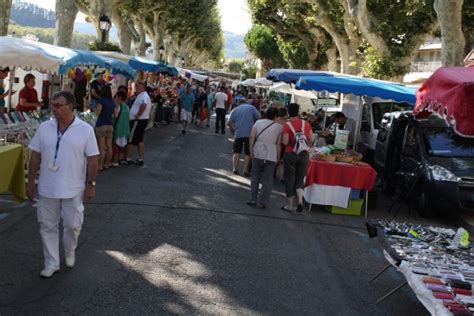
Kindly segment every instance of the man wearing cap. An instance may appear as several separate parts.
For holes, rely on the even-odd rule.
[[[55,119],[46,121],[41,124],[35,134],[29,146],[31,153],[29,168],[28,196],[32,201],[36,196],[37,190],[35,180],[39,170],[37,214],[43,246],[44,262],[44,269],[39,273],[43,277],[49,278],[60,269],[59,242],[59,224],[61,217],[63,221],[63,242],[66,266],[70,268],[74,267],[76,258],[75,252],[84,217],[84,210],[83,199],[90,200],[95,196],[95,189],[99,152],[93,128],[74,116],[75,98],[70,92],[59,92],[52,97],[51,108]]]
[[[106,82],[104,78],[105,70],[101,69],[99,69],[97,73],[97,77],[90,84],[90,103],[89,107],[92,113],[93,111],[94,113],[97,104],[100,98],[100,91],[105,84]]]

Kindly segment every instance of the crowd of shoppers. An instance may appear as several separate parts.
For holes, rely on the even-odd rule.
[[[83,220],[83,198],[90,199],[94,197],[97,172],[121,165],[144,165],[145,146],[144,141],[145,131],[152,114],[152,102],[164,108],[171,108],[164,119],[168,122],[173,118],[182,124],[182,134],[186,134],[189,124],[193,123],[199,128],[210,127],[211,112],[216,112],[215,133],[226,134],[226,117],[228,113],[227,127],[234,137],[232,167],[232,174],[239,175],[240,154],[244,153],[243,177],[251,177],[251,196],[248,205],[266,208],[269,202],[275,176],[284,182],[288,201],[282,210],[303,212],[303,180],[309,157],[308,150],[313,141],[311,125],[298,117],[299,107],[296,103],[286,107],[264,107],[263,97],[255,94],[246,96],[240,91],[235,91],[224,85],[213,87],[206,82],[202,84],[183,81],[164,80],[153,86],[140,81],[133,82],[132,88],[121,85],[114,94],[112,88],[104,79],[102,73],[98,73],[91,85],[90,108],[97,116],[94,129],[74,116],[74,110],[77,105],[74,95],[68,92],[61,92],[52,97],[51,108],[55,119],[42,123],[29,146],[32,151],[28,177],[32,179],[40,172],[38,192],[34,181],[29,182],[28,195],[31,199],[39,198],[38,217],[43,244],[44,268],[40,274],[44,277],[50,277],[59,270],[59,222],[62,217],[64,230],[64,247],[66,266],[72,268],[75,263],[75,251]],[[17,110],[32,110],[40,106],[34,86],[35,78],[29,73],[24,79],[25,86],[20,92]],[[137,147],[137,160],[132,160],[132,154]],[[0,70],[0,77],[9,70]]]
[[[230,115],[228,122],[229,129],[234,136],[233,157],[232,171],[234,175],[240,175],[238,168],[242,149],[245,153],[243,172],[243,176],[247,177],[251,176],[251,197],[247,204],[264,208],[268,205],[274,178],[278,177],[284,182],[287,199],[287,204],[281,207],[281,210],[303,212],[304,177],[309,159],[309,150],[313,142],[312,126],[303,119],[299,118],[299,105],[295,103],[289,104],[287,108],[283,107],[279,108],[271,107],[266,110],[262,118],[256,106],[251,104],[242,94],[237,94],[238,103]],[[259,98],[255,99],[259,102]]]

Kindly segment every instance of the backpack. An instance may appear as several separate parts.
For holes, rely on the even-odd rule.
[[[295,141],[293,146],[293,150],[298,156],[301,152],[305,151],[309,151],[309,144],[304,132],[305,125],[305,121],[303,119],[302,121],[302,126],[301,131],[296,132],[293,126],[290,121],[287,123],[295,137]]]

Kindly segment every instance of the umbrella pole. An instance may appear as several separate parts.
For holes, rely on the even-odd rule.
[[[12,92],[11,94],[13,87],[13,82],[15,79],[15,67],[12,67],[11,72],[10,70],[9,82],[8,105],[7,112],[10,112],[12,107],[11,103],[12,101]]]
[[[322,128],[322,131],[325,131],[326,129],[327,112],[327,111],[326,109],[324,112],[324,116]]]
[[[363,98],[364,97],[360,96],[359,101],[359,109],[357,125],[355,132],[355,135],[353,141],[353,151],[357,151],[358,141],[359,136],[360,132],[362,118],[363,106]]]

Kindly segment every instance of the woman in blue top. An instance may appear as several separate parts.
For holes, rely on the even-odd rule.
[[[113,99],[110,85],[105,85],[100,92],[100,97],[95,110],[97,117],[96,128],[95,128],[98,144],[100,154],[99,159],[99,170],[109,169],[112,158],[113,121],[115,117],[117,117],[119,109],[117,107]]]

